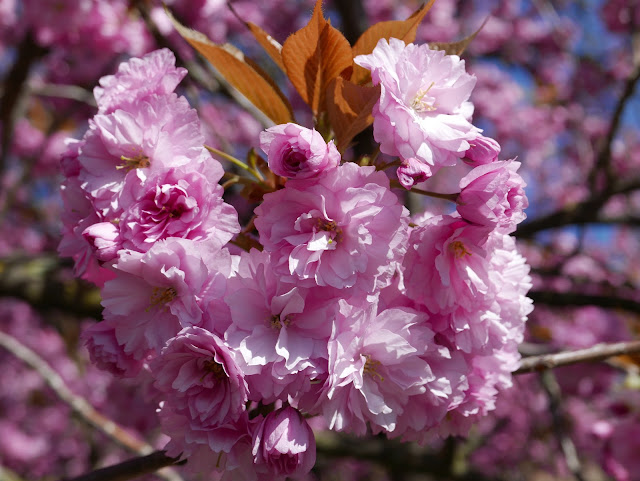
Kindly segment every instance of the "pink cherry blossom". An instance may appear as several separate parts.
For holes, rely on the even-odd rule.
[[[486,251],[483,247],[489,237],[490,229],[483,226],[474,226],[455,216],[436,216],[428,219],[419,227],[413,229],[410,236],[408,249],[403,263],[406,289],[406,293],[411,299],[424,305],[433,313],[450,313],[461,307],[472,313],[489,292],[489,265]]]
[[[142,362],[139,358],[137,359],[131,354],[125,352],[123,346],[117,342],[115,331],[115,324],[111,321],[106,320],[92,325],[82,333],[82,335],[90,355],[92,362],[102,369],[112,373],[117,376],[130,377],[136,376],[142,367]]]
[[[438,355],[438,348],[434,342],[434,332],[426,326],[426,315],[406,308],[388,309],[376,316],[376,304],[363,308],[349,306],[341,300],[341,315],[335,326],[329,345],[329,374],[323,389],[324,394],[319,403],[331,430],[353,432],[359,435],[366,434],[366,422],[370,423],[374,432],[382,431],[397,434],[398,418],[413,401],[412,397],[420,395],[431,389],[431,383],[435,382],[434,389],[441,390],[441,381],[437,380],[428,362],[429,355]],[[444,416],[446,409],[440,409],[440,416]],[[426,398],[420,397],[421,404]]]
[[[100,79],[100,87],[94,87],[94,93],[99,109],[99,114],[109,114],[120,108],[125,108],[135,103],[146,99],[152,95],[164,95],[171,94],[187,73],[186,69],[179,67],[175,68],[175,56],[171,51],[165,48],[150,53],[141,58],[133,58],[126,62],[121,63],[116,74],[105,76]]]
[[[102,291],[102,304],[105,308],[103,315],[105,319],[112,319],[116,324],[116,334],[119,343],[125,346],[125,352],[134,354],[137,358],[149,348],[159,353],[166,341],[175,336],[182,328],[202,323],[202,299],[210,285],[218,279],[228,277],[231,269],[231,260],[228,252],[215,243],[199,242],[177,238],[170,238],[158,242],[144,254],[126,250],[121,251],[118,260],[113,266],[117,274],[116,278],[106,283]]]
[[[216,178],[216,168],[207,168],[210,164],[196,164],[197,170],[187,165],[157,172],[144,181],[135,176],[127,176],[120,198],[120,204],[123,210],[118,223],[122,247],[144,252],[159,240],[171,237],[178,237],[196,240],[214,240],[221,245],[226,244],[240,229],[235,209],[222,200],[223,188],[216,182],[209,179]]]
[[[187,100],[172,94],[163,96],[152,96],[131,106],[126,110],[117,110],[112,113],[96,115],[92,120],[88,131],[80,148],[78,159],[81,165],[79,176],[83,189],[92,197],[95,207],[105,216],[114,216],[121,208],[118,198],[127,177],[137,177],[141,182],[159,171],[200,162],[209,162],[216,166],[217,162],[212,160],[203,147],[204,138],[200,132],[200,126],[196,111],[190,108]],[[209,180],[216,183],[222,175],[222,168],[217,166],[215,173]]]
[[[155,379],[155,387],[166,395],[165,403],[176,413],[186,416],[192,425],[204,428],[218,426],[237,421],[245,411],[248,392],[248,388],[242,372],[235,361],[233,355],[221,339],[204,329],[197,327],[187,327],[167,342],[160,355],[153,360],[151,367],[152,374]]]
[[[277,272],[302,286],[331,286],[340,289],[357,286],[361,291],[369,293],[390,283],[392,275],[403,254],[407,234],[408,212],[389,189],[389,180],[383,172],[376,172],[374,167],[360,167],[350,162],[324,173],[312,183],[303,180],[289,180],[284,189],[265,195],[263,203],[254,210],[257,215],[255,223],[260,235],[260,241],[266,250],[272,253],[272,261]]]
[[[268,128],[260,134],[260,145],[263,151],[267,153],[269,167],[275,174],[289,178],[302,179],[313,177],[326,170],[336,168],[340,163],[341,157],[332,140],[327,144],[320,133],[313,129],[308,129],[293,123],[288,123]]]
[[[473,165],[485,164],[493,162],[497,160],[501,150],[501,148],[497,141],[491,138],[481,135],[477,135],[479,136],[470,143],[470,149],[465,152],[465,161],[470,163]]]
[[[249,462],[249,466],[253,468],[250,457],[251,451],[251,427],[246,411],[241,415],[237,421],[215,426],[204,426],[200,423],[191,421],[190,416],[178,413],[172,409],[168,403],[162,402],[158,411],[161,423],[162,431],[170,437],[170,441],[164,448],[168,457],[188,459],[186,467],[189,471],[199,474],[208,474],[233,471],[242,467],[241,463]],[[255,469],[250,469],[250,473],[255,474]]]
[[[355,57],[355,63],[370,70],[373,83],[381,86],[380,99],[373,108],[374,124],[374,137],[383,153],[399,157],[403,160],[413,159],[426,165],[425,172],[429,169],[433,173],[441,167],[455,165],[457,159],[463,157],[480,131],[469,122],[474,107],[468,100],[476,81],[475,77],[466,73],[464,61],[454,55],[447,55],[442,51],[431,50],[427,45],[406,44],[399,39],[380,40],[371,54]]]
[[[228,294],[223,298],[229,309],[232,322],[225,333],[225,339],[242,357],[242,369],[246,374],[253,399],[269,402],[279,399],[286,401],[299,396],[310,389],[310,381],[326,372],[327,346],[336,309],[337,293],[322,288],[308,289],[282,282],[279,276],[274,273],[269,253],[253,250],[240,256],[237,274],[228,280]]]
[[[81,233],[93,249],[96,259],[100,262],[108,262],[116,258],[118,252],[122,247],[119,230],[115,224],[110,222],[98,222],[88,227]]]

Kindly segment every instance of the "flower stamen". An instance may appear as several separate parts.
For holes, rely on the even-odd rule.
[[[337,226],[336,222],[332,220],[330,221],[319,217],[316,221],[316,225],[317,229],[328,232],[332,232],[335,234],[328,241],[329,244],[331,244],[335,241],[336,243],[342,241],[342,229]]]
[[[285,318],[281,319],[280,315],[274,315],[269,319],[269,322],[270,326],[274,329],[279,330],[284,326],[289,326],[291,323],[289,316],[285,316]]]
[[[177,292],[174,287],[165,288],[159,287],[154,287],[151,294],[150,299],[150,305],[146,308],[146,312],[149,312],[152,307],[157,307],[165,304],[173,300],[177,296]]]
[[[204,379],[208,374],[212,374],[215,379],[220,380],[225,379],[227,376],[222,365],[214,360],[212,359],[204,361],[203,366],[206,372],[201,379]]]
[[[364,374],[366,374],[374,378],[378,378],[380,382],[384,382],[384,378],[381,374],[377,372],[377,368],[381,366],[380,361],[372,360],[370,355],[366,354],[364,356],[366,360],[363,370]]]
[[[429,91],[435,84],[435,82],[432,82],[427,89],[420,89],[412,100],[410,104],[411,108],[417,112],[435,111],[437,109],[435,105],[435,99],[431,97],[425,100],[425,96],[427,95]]]
[[[466,256],[470,256],[473,254],[467,250],[465,245],[460,241],[459,240],[452,242],[449,246],[449,250],[453,253],[455,257],[459,259]]]
[[[145,153],[141,153],[133,157],[121,156],[122,164],[115,167],[117,170],[124,169],[128,172],[134,169],[141,168],[148,168],[151,164],[149,157],[144,154]]]

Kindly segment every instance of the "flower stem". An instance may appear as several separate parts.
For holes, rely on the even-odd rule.
[[[251,167],[247,164],[236,158],[224,152],[213,147],[209,146],[205,144],[204,147],[210,152],[230,162],[244,170],[250,173],[255,177],[261,182],[263,182],[264,178],[260,172],[256,169]]]
[[[420,189],[414,187],[409,191],[419,194],[431,197],[436,198],[452,201],[452,202],[456,202],[459,194],[456,193],[450,194],[439,193]],[[400,187],[405,188],[397,180],[393,179],[391,181],[391,187],[400,188]]]

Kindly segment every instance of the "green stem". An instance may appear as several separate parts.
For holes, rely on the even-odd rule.
[[[409,191],[419,194],[431,197],[436,198],[447,200],[454,202],[456,202],[459,194],[455,193],[456,194],[446,194],[428,191],[416,188],[413,188]],[[405,188],[397,180],[391,179],[391,187],[401,188],[399,187]]]
[[[239,167],[245,170],[250,172],[251,168],[247,164],[232,156],[228,154],[213,147],[209,146],[205,144],[204,146],[208,151],[221,157],[229,161]]]
[[[209,146],[205,144],[204,147],[210,152],[230,162],[246,171],[250,173],[255,177],[261,182],[263,182],[264,178],[260,171],[251,167],[245,163],[238,159],[224,152],[213,147]]]

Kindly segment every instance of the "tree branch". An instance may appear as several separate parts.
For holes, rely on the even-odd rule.
[[[596,160],[596,163],[589,176],[589,183],[592,190],[597,188],[598,175],[602,170],[605,173],[608,186],[612,185],[613,175],[610,162],[611,158],[613,140],[619,129],[623,113],[627,103],[633,94],[636,86],[640,78],[640,62],[634,57],[634,69],[625,82],[622,95],[618,99],[610,122],[608,131]]]
[[[517,238],[528,238],[540,231],[574,224],[589,223],[594,221],[601,209],[613,195],[629,193],[640,188],[640,183],[636,180],[630,183],[614,185],[610,162],[613,139],[619,130],[623,112],[634,91],[637,84],[640,80],[640,64],[636,64],[633,71],[626,81],[622,94],[619,98],[611,118],[609,129],[603,140],[596,158],[595,164],[589,176],[589,183],[593,195],[588,199],[576,205],[565,206],[557,211],[527,222],[520,226],[514,234]],[[598,174],[603,171],[606,175],[607,182],[604,189],[597,189]]]
[[[15,256],[10,258],[0,259],[0,296],[7,297],[14,297],[25,301],[35,308],[46,311],[57,309],[81,317],[101,318],[100,296],[96,288],[78,279],[72,278],[70,274],[65,276],[64,268],[64,262],[52,254],[33,257]]]
[[[549,407],[553,421],[553,427],[557,441],[560,445],[567,466],[574,476],[577,481],[585,481],[582,471],[582,466],[574,443],[568,433],[567,415],[562,407],[562,396],[560,387],[555,377],[551,371],[546,371],[541,373],[540,380],[542,386],[547,395],[549,402]]]
[[[93,471],[77,477],[68,479],[64,479],[60,481],[124,481],[147,474],[153,473],[162,468],[176,464],[179,460],[166,456],[164,451],[156,451],[144,456],[130,459],[121,463]]]
[[[627,354],[636,354],[640,353],[640,341],[630,341],[610,344],[600,344],[584,349],[556,353],[529,357],[522,359],[520,368],[513,373],[515,375],[551,369],[558,367],[570,365],[582,362],[602,361],[611,357]]]
[[[48,363],[32,350],[10,335],[0,331],[0,345],[37,372],[47,384],[61,400],[71,407],[71,409],[90,425],[103,433],[123,448],[138,454],[146,454],[154,450],[151,446],[129,434],[126,430],[94,409],[87,400],[73,393],[66,385],[62,377],[48,365]]]

